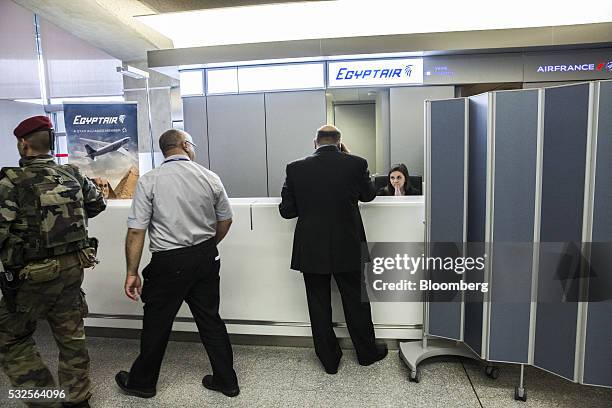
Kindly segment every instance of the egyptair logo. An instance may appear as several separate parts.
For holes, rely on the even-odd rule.
[[[119,115],[119,119],[120,123],[122,123],[123,124],[125,120],[126,116],[127,115]]]
[[[412,72],[413,66],[414,65],[406,65],[406,68],[405,66],[404,71],[408,77],[410,77]]]

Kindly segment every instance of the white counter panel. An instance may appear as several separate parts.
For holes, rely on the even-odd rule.
[[[234,213],[234,221],[228,235],[220,245],[221,263],[221,315],[228,323],[229,333],[294,336],[310,336],[309,321],[303,280],[300,273],[289,269],[295,220],[283,220],[278,213],[279,198],[248,199],[230,199]],[[131,201],[110,201],[107,211],[91,221],[90,234],[100,239],[99,257],[102,262],[93,270],[86,271],[84,286],[92,317],[86,320],[86,325],[100,327],[140,328],[143,304],[128,299],[122,291],[125,273],[124,242],[127,215]],[[374,202],[361,204],[361,212],[369,242],[423,242],[424,203],[422,197],[378,197]],[[372,303],[373,317],[378,338],[418,338],[421,332],[414,326],[422,324],[422,305],[418,303]],[[182,305],[174,330],[197,331],[187,305]],[[338,289],[333,285],[334,320],[341,326],[337,331],[340,336],[347,336]],[[144,250],[141,271],[150,259],[150,252]]]
[[[90,221],[89,230],[89,235],[99,239],[98,257],[100,262],[95,268],[86,270],[83,286],[91,314],[118,315],[142,315],[142,304],[128,299],[124,293],[124,285],[126,268],[124,243],[127,230],[127,217],[132,200],[113,200],[108,203],[107,210]],[[143,250],[140,272],[149,261],[151,256],[149,250]],[[148,236],[144,244],[148,248],[149,243]]]

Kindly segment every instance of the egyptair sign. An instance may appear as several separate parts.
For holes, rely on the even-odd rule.
[[[423,83],[423,60],[420,58],[413,58],[409,59],[392,59],[364,60],[328,62],[328,81],[329,87],[365,86],[406,85],[418,85]]]

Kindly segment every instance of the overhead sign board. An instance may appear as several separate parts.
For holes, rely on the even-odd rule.
[[[524,58],[524,82],[555,81],[588,80],[599,80],[612,78],[612,49],[608,49],[594,50],[563,53],[562,52],[546,54],[547,53],[527,53]]]
[[[483,55],[455,56],[434,56],[424,58],[424,72],[423,83],[427,85],[445,85],[487,83],[514,82],[523,82],[523,62],[521,53],[504,53],[506,54]]]
[[[417,85],[423,83],[423,59],[419,58],[412,58],[410,59],[393,59],[361,60],[330,62],[328,64],[328,87],[378,86],[401,85]]]

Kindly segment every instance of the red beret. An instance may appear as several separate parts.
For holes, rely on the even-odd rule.
[[[53,127],[51,120],[46,116],[34,116],[29,118],[22,121],[14,130],[14,135],[18,138],[22,138],[35,131],[52,129]]]

